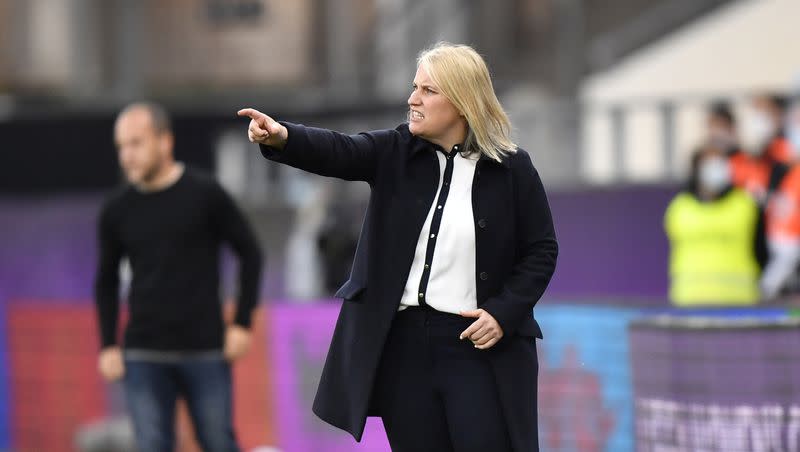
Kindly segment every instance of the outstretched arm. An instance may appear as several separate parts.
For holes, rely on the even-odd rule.
[[[379,149],[389,144],[388,140],[393,131],[380,131],[349,135],[323,129],[303,126],[286,122],[278,122],[265,114],[253,109],[248,108],[238,111],[239,116],[250,118],[248,137],[251,142],[259,144],[263,155],[268,159],[295,167],[316,174],[350,180],[373,181],[377,170]]]

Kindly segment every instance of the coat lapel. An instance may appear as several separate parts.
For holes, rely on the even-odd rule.
[[[436,191],[439,180],[439,166],[438,161],[432,149],[424,149],[411,156],[407,162],[399,185],[396,192],[396,200],[393,204],[392,221],[397,225],[391,229],[395,232],[395,236],[389,238],[384,250],[391,253],[391,258],[396,272],[391,282],[396,283],[397,287],[391,287],[392,293],[398,295],[392,297],[399,303],[415,253],[418,240],[431,206],[436,196]]]

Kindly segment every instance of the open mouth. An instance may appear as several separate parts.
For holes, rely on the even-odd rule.
[[[409,115],[410,119],[413,120],[420,120],[424,119],[424,115],[421,113],[415,110],[410,110]]]

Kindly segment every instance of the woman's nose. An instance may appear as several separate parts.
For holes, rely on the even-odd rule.
[[[417,95],[416,90],[414,90],[410,95],[407,101],[408,105],[418,105],[419,103],[419,99]]]

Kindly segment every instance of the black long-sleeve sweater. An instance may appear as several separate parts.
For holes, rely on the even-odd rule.
[[[219,258],[222,243],[228,243],[239,257],[240,282],[237,308],[234,323],[249,328],[252,311],[257,302],[262,264],[262,257],[258,242],[242,214],[230,197],[214,179],[187,168],[174,184],[160,191],[145,193],[129,186],[109,198],[100,212],[98,227],[99,257],[95,286],[96,300],[103,348],[116,344],[119,312],[119,265],[122,258],[128,257],[133,275],[128,300],[130,317],[125,333],[125,348],[171,351],[192,351],[220,349],[223,344],[223,324],[219,286]]]

